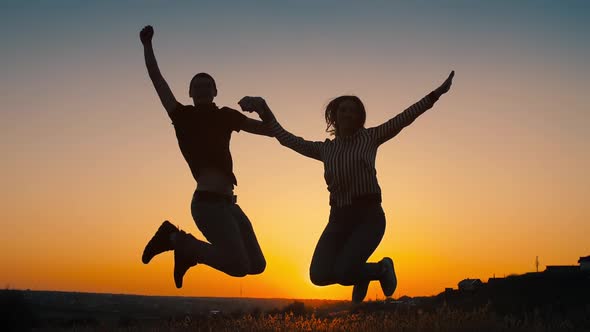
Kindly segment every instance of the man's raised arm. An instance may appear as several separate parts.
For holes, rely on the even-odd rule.
[[[178,103],[175,98],[171,90],[160,71],[155,57],[152,45],[152,38],[154,34],[154,31],[152,27],[148,25],[141,30],[140,35],[140,39],[144,47],[144,53],[145,61],[149,76],[162,103],[167,112],[170,113],[175,109]]]

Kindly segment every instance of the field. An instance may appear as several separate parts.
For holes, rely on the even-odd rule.
[[[522,319],[511,317],[498,317],[484,309],[468,313],[443,309],[434,313],[425,313],[419,314],[403,312],[357,313],[344,314],[340,317],[318,317],[314,315],[301,316],[290,313],[265,315],[257,317],[248,314],[238,318],[224,317],[192,320],[188,315],[184,320],[176,321],[160,326],[143,327],[135,326],[114,328],[113,331],[409,331],[546,331],[588,331],[583,328],[576,328],[570,321],[556,321],[549,323],[534,317]],[[66,331],[102,331],[106,329],[100,327],[88,328],[80,328],[62,329]]]
[[[156,297],[102,294],[20,291],[4,290],[1,294],[1,325],[5,331],[212,331],[425,331],[590,331],[590,305],[565,312],[555,307],[541,307],[521,312],[500,314],[489,304],[473,309],[457,308],[443,303],[423,301],[418,303],[414,301],[366,302],[356,307],[348,302],[313,300],[296,301],[284,299],[229,299],[207,298]]]

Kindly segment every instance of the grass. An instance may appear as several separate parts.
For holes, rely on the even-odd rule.
[[[182,310],[165,311],[165,307],[147,313],[132,306],[124,307],[123,301],[106,304],[102,307],[86,307],[79,304],[74,307],[67,305],[67,297],[47,306],[33,303],[22,291],[4,290],[0,297],[0,324],[2,331],[80,331],[87,332],[110,331],[149,331],[153,332],[168,331],[366,331],[440,332],[451,331],[590,331],[590,304],[586,302],[567,307],[556,304],[500,314],[491,303],[473,308],[448,305],[444,302],[418,306],[400,302],[366,302],[356,307],[347,302],[336,302],[311,307],[298,300],[280,309],[275,309],[265,312],[258,307],[247,309],[243,308],[230,313],[226,312],[215,313],[208,311],[190,309],[190,305],[182,304]]]
[[[91,327],[77,326],[69,328],[55,329],[51,331],[82,331],[86,332],[103,331],[150,331],[154,332],[167,331],[398,331],[402,332],[460,331],[587,331],[588,326],[576,328],[573,323],[566,320],[550,321],[534,315],[519,318],[512,316],[498,316],[485,307],[468,312],[454,309],[444,306],[432,312],[425,312],[421,310],[407,308],[399,310],[370,312],[359,310],[334,314],[318,314],[314,312],[302,314],[296,314],[292,312],[253,315],[248,314],[229,316],[189,316],[179,317],[164,323],[159,326],[143,326],[139,323],[132,326],[120,327],[95,326]]]

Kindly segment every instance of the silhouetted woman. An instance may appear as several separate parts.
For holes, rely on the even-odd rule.
[[[242,130],[252,133],[270,136],[266,133],[262,122],[248,118],[238,111],[226,107],[220,108],[212,102],[217,93],[215,81],[209,74],[201,73],[194,76],[190,83],[189,94],[195,105],[183,105],[178,102],[160,72],[152,46],[153,30],[152,26],[145,26],[140,33],[140,39],[144,47],[144,53],[147,69],[156,91],[173,124],[180,149],[197,184],[191,203],[191,212],[197,226],[209,242],[201,241],[179,229],[165,220],[145,248],[141,259],[146,265],[156,255],[169,250],[174,250],[174,279],[177,287],[182,288],[183,277],[187,270],[198,263],[202,263],[233,276],[240,277],[249,274],[258,274],[264,271],[266,263],[249,219],[237,204],[233,189],[237,182],[233,170],[233,164],[229,146],[232,132]]]
[[[376,263],[367,263],[367,260],[381,241],[385,228],[385,217],[381,204],[381,190],[376,177],[375,162],[378,147],[395,136],[434,104],[451,86],[454,73],[453,71],[441,86],[413,105],[387,122],[372,128],[364,128],[366,116],[364,105],[357,96],[343,96],[333,99],[324,111],[328,131],[334,134],[335,138],[322,141],[308,141],[294,135],[282,128],[263,99],[259,97],[244,97],[239,103],[243,110],[249,112],[257,112],[281,144],[307,157],[321,161],[324,165],[324,175],[330,194],[330,214],[328,223],[319,240],[314,252],[310,268],[310,279],[316,285],[322,286],[334,284],[354,285],[352,297],[353,302],[362,302],[366,294],[370,280],[379,280],[385,296],[391,296],[398,285],[392,259],[387,257]]]

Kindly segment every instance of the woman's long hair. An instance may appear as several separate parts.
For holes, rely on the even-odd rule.
[[[357,105],[357,109],[360,114],[359,128],[363,127],[365,123],[366,119],[366,113],[365,108],[361,100],[357,96],[351,95],[343,95],[335,98],[329,102],[326,108],[325,113],[325,120],[327,125],[326,132],[328,132],[332,135],[337,136],[339,135],[338,130],[337,118],[336,113],[338,108],[342,102],[349,100],[353,102]]]

